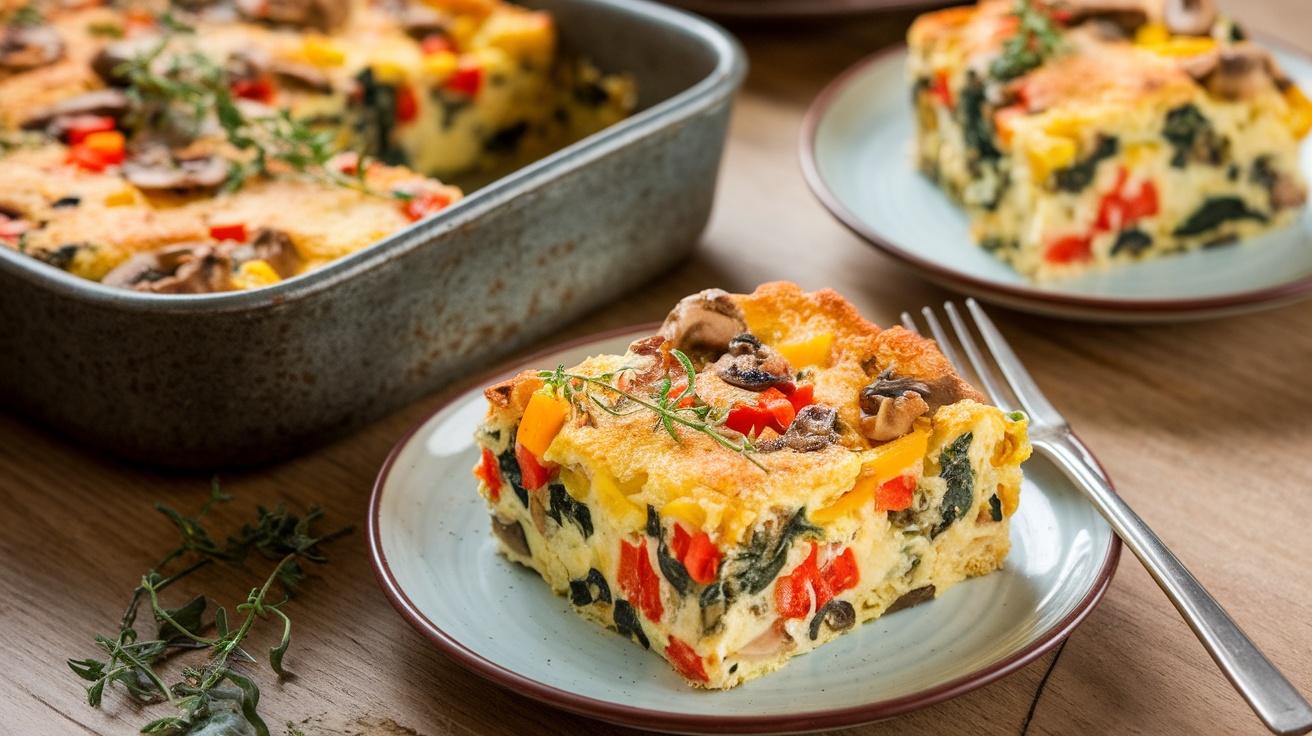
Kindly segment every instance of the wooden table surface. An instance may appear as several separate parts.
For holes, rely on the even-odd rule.
[[[1078,324],[992,308],[992,313],[1040,383],[1105,465],[1120,491],[1303,693],[1312,693],[1312,536],[1306,529],[1312,514],[1312,301],[1258,314],[1201,322],[1148,326]],[[353,525],[356,531],[327,548],[331,563],[314,568],[302,595],[287,605],[296,629],[286,664],[298,676],[278,685],[265,668],[261,711],[278,734],[290,720],[306,734],[597,734],[634,732],[549,708],[485,682],[438,653],[395,613],[376,584],[366,554],[366,506],[375,475],[397,439],[443,400],[436,394],[318,452],[257,471],[225,473],[222,486],[238,498],[213,515],[216,528],[248,518],[256,504],[323,505],[330,525]],[[0,614],[6,633],[0,640],[0,734],[129,734],[170,709],[134,706],[122,692],[108,693],[103,708],[93,710],[64,659],[94,656],[93,633],[112,634],[130,589],[175,539],[165,519],[151,509],[156,502],[195,511],[208,495],[208,474],[166,474],[120,464],[0,412]],[[797,164],[797,130],[810,101],[828,80],[865,55],[900,39],[912,14],[895,13],[798,26],[737,26],[753,67],[736,105],[714,217],[693,258],[626,301],[607,306],[543,343],[661,317],[680,296],[710,286],[745,292],[763,281],[788,278],[807,288],[837,288],[877,323],[892,324],[900,311],[950,297],[877,253],[835,222],[808,191]],[[1011,676],[939,705],[843,734],[1262,733],[1262,726],[1220,673],[1138,561],[1127,552],[1104,599],[1064,645]],[[1309,37],[1312,17],[1300,0],[1243,3],[1250,26],[1290,41]],[[213,574],[195,581],[232,608],[254,581]]]

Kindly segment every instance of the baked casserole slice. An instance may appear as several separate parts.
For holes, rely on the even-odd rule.
[[[1209,0],[983,0],[976,5],[929,13],[918,18],[909,31],[909,74],[916,110],[916,155],[919,168],[966,209],[977,242],[1029,278],[1044,279],[1232,241],[1292,224],[1306,201],[1307,186],[1299,168],[1298,144],[1312,126],[1312,106],[1264,48],[1247,39],[1236,24],[1218,15]]]
[[[475,471],[502,554],[535,570],[584,616],[660,653],[694,687],[724,689],[753,679],[879,615],[931,599],[964,579],[1000,568],[1009,549],[1009,519],[1018,507],[1022,462],[1029,454],[1025,419],[983,404],[980,395],[956,375],[932,342],[902,328],[879,330],[832,290],[809,293],[783,282],[764,285],[748,296],[709,290],[683,299],[655,335],[634,342],[624,355],[597,355],[574,367],[525,373],[485,390],[490,409],[476,436],[483,455]]]

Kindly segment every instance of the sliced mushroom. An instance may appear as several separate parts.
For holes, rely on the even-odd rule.
[[[399,26],[407,33],[414,38],[421,38],[434,34],[445,34],[448,30],[448,17],[440,13],[434,8],[422,2],[406,2],[403,6],[392,12]]]
[[[1062,7],[1069,10],[1070,16],[1068,23],[1074,25],[1091,22],[1114,29],[1116,34],[1121,37],[1131,36],[1136,30],[1148,21],[1148,13],[1143,0],[1066,0]]]
[[[934,599],[936,592],[935,586],[931,584],[914,589],[902,595],[889,606],[884,612],[886,614],[891,613],[911,607]]]
[[[1173,35],[1207,36],[1217,20],[1217,10],[1214,0],[1167,0],[1163,9],[1163,21]]]
[[[1261,92],[1271,89],[1275,83],[1275,64],[1269,52],[1255,44],[1244,42],[1220,49],[1217,66],[1203,82],[1211,95],[1228,100],[1239,100],[1250,99]]]
[[[252,244],[257,258],[266,261],[280,277],[287,278],[296,275],[302,266],[302,260],[287,233],[281,230],[266,227],[257,230],[252,240]]]
[[[686,353],[709,353],[716,357],[727,351],[731,338],[748,330],[742,310],[732,299],[730,294],[720,289],[709,289],[682,299],[668,315],[658,333],[670,342],[670,347]]]
[[[323,93],[329,93],[333,91],[332,82],[328,75],[320,68],[310,64],[280,60],[274,60],[268,69],[284,83],[311,91]]]
[[[1306,203],[1308,196],[1307,188],[1292,176],[1280,175],[1275,178],[1270,188],[1270,201],[1272,209],[1276,211],[1293,207],[1299,207]]]
[[[275,23],[314,28],[324,32],[330,32],[342,26],[350,14],[351,4],[350,0],[236,0],[235,5],[241,14],[252,20],[267,20]]]
[[[228,291],[233,288],[231,280],[232,264],[230,257],[205,244],[179,244],[135,255],[109,272],[101,281],[104,285],[153,293],[188,294]]]
[[[760,452],[769,452],[787,448],[802,452],[820,451],[840,440],[836,430],[837,410],[832,407],[821,404],[811,404],[798,411],[793,421],[782,436],[762,443],[757,447]]]
[[[73,117],[89,115],[119,119],[127,112],[130,106],[129,98],[121,91],[116,89],[101,89],[84,93],[61,100],[53,104],[31,108],[20,124],[21,128],[28,130],[36,130],[47,129],[52,136],[61,137],[66,133],[66,127]]]
[[[519,555],[530,558],[531,553],[524,530],[520,522],[512,520],[504,520],[498,515],[494,514],[491,518],[494,533],[507,548]]]
[[[883,371],[874,382],[862,389],[860,397],[860,404],[862,411],[861,426],[863,434],[872,441],[888,441],[904,435],[910,432],[916,419],[937,407],[957,400],[956,392],[945,380],[934,386],[914,378],[897,376],[891,368]]]
[[[27,70],[47,65],[60,59],[64,53],[64,42],[58,31],[50,25],[7,24],[0,31],[0,67],[12,70]]]
[[[738,387],[754,391],[762,391],[775,385],[792,383],[792,368],[787,359],[749,333],[744,332],[732,338],[728,344],[728,352],[717,361],[713,367],[717,375],[725,382]]]
[[[153,154],[135,157],[122,164],[123,175],[134,185],[147,192],[161,192],[165,191],[184,192],[216,189],[226,181],[231,168],[230,161],[213,155],[192,159],[176,161],[167,153],[151,152]]]
[[[1179,67],[1197,81],[1202,82],[1217,69],[1220,61],[1220,49],[1213,48],[1202,53],[1178,58],[1177,63]]]
[[[115,87],[126,87],[130,81],[122,68],[135,58],[148,54],[163,41],[161,36],[152,34],[118,41],[107,45],[98,51],[92,58],[90,64],[93,71],[108,85]]]
[[[834,599],[827,603],[813,616],[808,633],[810,640],[814,641],[818,638],[821,625],[826,625],[833,631],[846,631],[855,625],[855,610],[850,602]]]

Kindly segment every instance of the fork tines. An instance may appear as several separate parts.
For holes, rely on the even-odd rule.
[[[973,318],[974,325],[988,350],[982,350],[972,330],[954,303],[946,302],[943,307],[953,328],[951,337],[931,307],[922,308],[921,313],[940,350],[958,372],[968,379],[967,369],[978,378],[976,383],[995,405],[1007,412],[1022,410],[1035,419],[1054,424],[1063,423],[1064,419],[1053,409],[990,318],[973,298],[968,298],[965,305]],[[901,318],[903,326],[912,331],[921,332],[911,313],[903,312]],[[957,344],[964,352],[970,364],[961,359]]]

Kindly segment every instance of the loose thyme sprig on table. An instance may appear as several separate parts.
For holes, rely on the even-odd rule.
[[[687,398],[695,398],[695,369],[688,357],[679,350],[671,350],[671,354],[681,363],[687,377],[687,386],[676,396],[672,396],[673,382],[666,376],[658,385],[658,390],[651,401],[619,388],[611,383],[620,373],[626,372],[627,368],[593,376],[569,372],[562,364],[552,371],[539,371],[538,376],[558,395],[572,402],[575,394],[581,392],[573,385],[578,382],[611,392],[655,413],[659,423],[677,443],[680,439],[675,424],[681,425],[707,436],[717,443],[739,454],[766,473],[770,470],[751,455],[756,449],[750,438],[723,426],[728,414],[727,410],[717,411],[703,403],[686,406],[679,406]],[[618,416],[624,416],[584,389],[582,393],[597,406],[608,413]],[[724,429],[742,438],[736,442],[723,434]]]
[[[200,522],[215,504],[231,500],[232,496],[221,492],[216,479],[211,488],[211,496],[196,516],[188,517],[161,503],[155,507],[175,524],[182,540],[142,577],[120,621],[117,637],[95,636],[95,642],[109,659],[68,659],[69,666],[78,676],[92,684],[87,688],[88,704],[99,707],[106,687],[116,683],[141,702],[168,701],[178,713],[151,721],[140,730],[144,733],[180,736],[210,729],[224,733],[242,733],[252,729],[259,736],[269,736],[269,729],[258,713],[259,689],[253,680],[233,668],[233,660],[254,664],[256,660],[242,648],[242,643],[260,618],[278,617],[284,625],[280,642],[268,652],[270,667],[281,677],[289,676],[281,664],[290,642],[291,622],[282,609],[296,585],[306,578],[301,562],[325,562],[317,546],[350,530],[346,528],[321,537],[312,536],[309,526],[323,515],[317,506],[301,518],[279,506],[271,511],[259,506],[256,523],[247,525],[220,545]],[[217,561],[241,569],[252,550],[265,559],[278,560],[260,588],[252,589],[245,601],[234,608],[241,621],[232,629],[225,607],[216,609],[212,622],[214,637],[205,635],[210,627],[203,622],[207,599],[198,595],[180,607],[167,608],[159,598],[162,592],[185,577]],[[156,668],[177,653],[198,649],[210,650],[203,667],[183,666],[180,681],[170,687]],[[147,604],[159,628],[154,638],[141,638],[135,626],[141,604]],[[165,567],[184,558],[192,558],[183,569],[166,575]],[[276,581],[283,589],[284,599],[272,603],[269,598]]]
[[[990,66],[991,75],[1002,82],[1014,79],[1039,66],[1047,59],[1065,51],[1066,45],[1060,29],[1045,0],[1014,0],[1011,15],[1018,19],[1017,32],[1005,42],[1001,56],[994,60]]]

